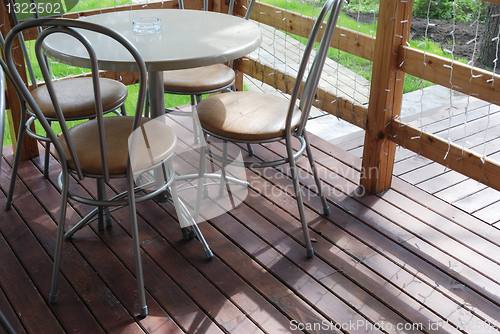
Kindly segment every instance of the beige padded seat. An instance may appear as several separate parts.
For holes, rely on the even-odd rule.
[[[235,79],[235,75],[234,70],[223,64],[217,64],[209,66],[180,70],[168,71],[164,73],[164,91],[178,92],[193,93],[216,90],[229,85],[232,84]]]
[[[94,116],[96,112],[95,107],[95,102],[92,83],[92,78],[86,77],[84,78],[67,78],[52,82],[53,84],[62,110],[66,118],[84,118]],[[116,109],[119,106],[126,100],[128,92],[126,86],[122,83],[115,80],[100,77],[99,82],[104,112]],[[47,89],[44,84],[33,91],[32,95],[44,115],[48,118],[56,118],[55,111]]]
[[[285,136],[285,124],[289,105],[289,101],[281,97],[272,95],[253,92],[233,92],[235,93],[221,94],[212,96],[200,102],[197,107],[197,111],[202,128],[217,135],[231,138],[234,140],[264,140]],[[295,107],[295,112],[292,121],[292,129],[295,129],[299,122],[301,113],[298,107]]]
[[[134,155],[133,169],[137,170],[146,168],[156,164],[168,158],[174,151],[176,143],[176,136],[173,130],[168,126],[165,123],[147,118],[142,118],[142,126],[138,129],[147,133],[147,142],[151,146],[149,150],[141,149],[145,147],[139,145]],[[123,116],[119,117],[104,117],[104,123],[110,175],[122,174],[126,173],[128,154],[128,138],[132,131],[134,117],[130,116]],[[76,125],[69,130],[70,135],[84,173],[93,174],[102,174],[101,156],[100,155],[98,129],[96,119]],[[68,164],[71,169],[75,168],[74,162],[72,161],[63,136],[58,136],[60,141],[68,158]]]

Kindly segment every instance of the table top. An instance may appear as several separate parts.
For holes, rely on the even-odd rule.
[[[129,40],[138,50],[146,63],[148,71],[160,71],[204,66],[229,61],[244,56],[257,48],[261,41],[261,35],[259,27],[253,22],[225,14],[207,11],[170,9],[150,9],[107,13],[79,18],[83,20],[99,24],[115,30]],[[135,63],[129,53],[120,45],[106,36],[91,32],[83,32],[92,44],[97,54],[100,69],[118,71],[135,71]],[[44,41],[43,50],[51,58],[63,63],[80,67],[89,68],[88,53],[82,45],[72,37],[64,34],[53,34]],[[143,17],[155,17],[161,19],[162,27],[159,32],[148,34],[140,34],[132,31],[132,20]]]

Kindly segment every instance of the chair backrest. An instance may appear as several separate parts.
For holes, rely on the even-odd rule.
[[[255,3],[255,0],[250,0],[248,4],[248,7],[246,13],[244,17],[247,21],[249,19]],[[229,15],[233,15],[234,9],[235,0],[230,0],[228,12]],[[184,1],[182,0],[178,0],[179,6],[180,9],[184,9]],[[204,10],[208,12],[208,0],[204,0]]]
[[[341,8],[342,0],[327,0],[317,18],[312,29],[305,48],[290,101],[290,104],[287,118],[286,129],[287,134],[291,133],[292,120],[294,115],[294,109],[300,93],[300,100],[299,107],[302,113],[300,123],[296,130],[298,134],[302,134],[304,130],[315,96],[316,91],[327,55]],[[306,71],[309,66],[308,62],[315,43],[322,26],[324,26],[324,34],[318,47],[316,53],[305,82],[303,84],[303,79]],[[330,13],[326,22],[324,21],[328,13]]]
[[[100,92],[98,59],[92,45],[82,33],[89,31],[105,35],[113,39],[124,47],[132,56],[136,60],[137,70],[140,74],[139,87],[133,130],[137,129],[140,124],[145,100],[147,71],[144,61],[135,47],[121,35],[111,29],[95,24],[78,20],[41,18],[39,19],[27,20],[13,27],[6,37],[5,42],[5,53],[6,63],[19,90],[22,97],[30,106],[54,145],[61,161],[62,168],[67,168],[67,160],[63,149],[56,136],[34,99],[31,95],[17,70],[12,55],[13,42],[17,35],[26,30],[39,27],[47,27],[38,36],[35,45],[35,52],[48,92],[56,113],[65,140],[68,146],[69,154],[75,166],[76,172],[81,180],[84,176],[76,152],[69,135],[68,129],[53,86],[52,78],[42,52],[42,43],[49,35],[61,33],[71,35],[78,40],[87,50],[89,57],[89,67],[92,72],[92,78],[100,146],[100,153],[104,180],[109,181],[109,175],[103,119],[103,107]]]
[[[19,35],[20,46],[25,60],[26,66],[27,71],[33,88],[37,88],[37,84],[33,68],[30,60],[29,55],[24,38],[24,35]],[[15,5],[14,0],[8,0],[11,9],[10,12],[14,25],[18,25],[20,23],[17,10],[15,10],[16,6]],[[38,5],[37,7],[35,0],[31,0],[36,6],[30,7],[30,13],[33,9],[34,18],[39,18],[38,9]],[[38,27],[38,32],[41,32],[42,27]],[[2,43],[2,49],[4,46]]]

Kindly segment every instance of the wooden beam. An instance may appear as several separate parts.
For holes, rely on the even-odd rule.
[[[7,117],[9,125],[9,129],[12,142],[12,148],[15,153],[17,143],[17,139],[20,127],[21,117],[21,106],[16,92],[11,83],[7,80],[6,98],[8,101],[9,110],[7,110]],[[28,159],[39,155],[38,144],[36,140],[26,134],[23,136],[23,143],[20,155],[20,160]],[[3,37],[11,30],[14,23],[11,17],[6,10],[7,0],[1,0],[0,17],[0,29]],[[19,73],[25,82],[27,82],[26,70],[24,66],[24,57],[20,47],[20,43],[18,39],[15,39],[13,46],[13,56],[15,64],[20,64],[18,68]],[[35,131],[34,123],[30,130]]]
[[[393,120],[390,127],[391,140],[401,146],[442,165],[495,189],[500,191],[500,166],[495,162],[476,153],[443,139],[428,133],[422,132],[418,129],[407,125],[397,120]]]
[[[365,128],[367,109],[365,105],[354,103],[350,100],[335,96],[334,94],[319,87],[313,105],[323,110],[363,129]],[[245,57],[242,58],[238,68],[239,71],[263,82],[285,93],[290,94],[296,82],[296,78],[271,67],[262,64],[254,60]]]
[[[378,193],[390,188],[392,177],[396,144],[388,139],[390,119],[400,115],[404,77],[404,73],[398,69],[398,57],[399,45],[405,45],[409,37],[409,28],[411,24],[411,16],[413,1],[397,0],[381,0],[378,20],[377,37],[375,45],[371,86],[362,164],[361,184],[368,192]]]
[[[401,64],[400,69],[406,73],[452,89],[485,101],[500,105],[500,95],[495,92],[500,92],[500,75],[465,64],[449,59],[424,52],[420,50],[404,46],[400,46],[398,63]]]
[[[315,21],[313,18],[305,16],[260,2],[256,2],[250,18],[261,23],[268,25],[305,38],[308,38]],[[338,26],[337,26],[330,46],[368,60],[373,60],[373,53],[375,38],[371,36]],[[236,13],[241,16],[245,15],[246,10],[243,6],[246,2],[239,2],[236,7]],[[317,42],[321,40],[323,34],[321,31],[317,38]]]

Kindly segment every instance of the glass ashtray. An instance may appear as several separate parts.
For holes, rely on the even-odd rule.
[[[151,17],[143,17],[135,19],[134,19],[132,23],[133,27],[133,31],[142,34],[149,34],[159,32],[161,29],[161,21],[159,18]]]

